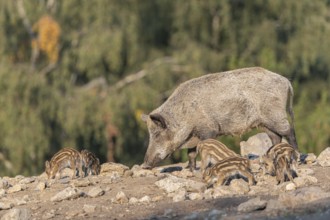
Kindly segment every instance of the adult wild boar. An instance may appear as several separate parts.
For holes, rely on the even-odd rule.
[[[147,124],[149,132],[149,145],[144,159],[143,168],[151,168],[179,148],[188,148],[189,164],[191,170],[195,168],[196,148],[198,141],[210,138],[215,138],[220,135],[240,135],[255,127],[260,127],[264,128],[274,144],[280,143],[282,137],[286,138],[289,143],[297,149],[297,145],[293,123],[294,117],[292,109],[293,90],[290,81],[282,76],[262,68],[258,67],[247,68],[224,72],[205,75],[182,83],[164,103],[148,115],[143,115],[142,118]]]

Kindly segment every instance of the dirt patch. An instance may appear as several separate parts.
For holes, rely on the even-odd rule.
[[[83,218],[90,219],[181,219],[185,217],[192,219],[214,218],[233,219],[250,217],[255,219],[272,218],[290,219],[294,216],[300,215],[303,220],[311,216],[316,219],[322,219],[322,216],[329,216],[330,198],[316,199],[309,197],[314,201],[291,205],[292,201],[285,209],[267,209],[243,213],[237,211],[238,206],[252,198],[258,197],[266,201],[276,201],[283,195],[299,196],[300,190],[311,188],[320,188],[324,194],[330,193],[329,177],[330,167],[322,167],[315,165],[302,165],[298,168],[316,178],[317,181],[291,191],[285,191],[288,181],[282,186],[270,185],[251,187],[250,192],[244,194],[236,193],[220,195],[216,198],[207,198],[207,192],[191,191],[187,188],[183,201],[174,202],[173,197],[181,191],[167,192],[156,185],[157,181],[175,176],[181,179],[191,180],[202,184],[198,170],[195,176],[186,170],[176,171],[170,174],[159,172],[163,169],[156,169],[152,172],[134,171],[126,170],[125,174],[119,174],[114,171],[100,175],[71,180],[67,178],[55,181],[49,181],[42,175],[35,177],[26,177],[18,176],[14,178],[5,177],[1,178],[1,188],[0,217],[16,209],[27,210],[31,219],[79,219]],[[52,198],[64,189],[70,190],[74,189],[73,193],[77,192],[76,196],[55,202]],[[100,194],[93,195],[90,190],[100,190]],[[202,194],[193,201],[191,194]],[[118,192],[124,193],[125,198],[119,198]],[[176,164],[171,166],[184,167],[187,164]],[[46,188],[41,187],[45,184]]]

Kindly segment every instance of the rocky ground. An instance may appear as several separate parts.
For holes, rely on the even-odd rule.
[[[0,182],[0,215],[1,219],[145,219],[243,219],[247,218],[260,219],[297,219],[297,215],[301,219],[330,219],[330,169],[329,162],[330,148],[327,147],[322,160],[311,154],[307,157],[306,164],[299,165],[298,170],[299,177],[294,179],[294,183],[288,182],[276,186],[275,177],[265,176],[257,173],[258,164],[253,165],[258,183],[254,186],[249,186],[243,179],[235,179],[231,181],[230,185],[207,189],[201,178],[200,172],[192,173],[186,169],[182,169],[188,164],[176,164],[165,167],[159,167],[152,170],[143,170],[137,165],[130,169],[124,165],[111,163],[103,163],[100,175],[71,180],[68,176],[59,180],[48,180],[45,175],[29,177],[20,176],[12,177],[1,177]],[[66,170],[70,176],[71,170]]]

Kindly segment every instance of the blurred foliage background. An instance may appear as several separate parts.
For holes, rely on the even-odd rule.
[[[181,82],[204,74],[251,66],[260,66],[281,74],[291,80],[295,91],[294,104],[296,133],[300,150],[317,154],[330,144],[330,0],[299,1],[287,0],[256,0],[252,1],[238,0],[200,0],[181,1],[159,0],[128,1],[106,0],[89,1],[71,0],[15,0],[0,2],[0,175],[35,175],[43,172],[45,160],[63,147],[86,148],[96,153],[102,162],[114,160],[129,165],[141,163],[148,144],[148,132],[146,126],[140,119],[141,113],[147,113],[162,104]],[[246,135],[242,137],[227,137],[220,139],[237,151],[240,140],[247,139]],[[172,156],[171,161],[186,160],[183,152],[177,152]]]

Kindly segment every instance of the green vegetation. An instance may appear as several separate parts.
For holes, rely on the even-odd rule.
[[[148,133],[145,125],[140,119],[141,113],[148,113],[162,103],[181,82],[204,74],[251,66],[260,66],[283,75],[293,82],[295,93],[294,104],[296,133],[301,151],[318,153],[330,144],[330,2],[326,0],[307,1],[265,0],[173,1],[163,0],[125,1],[108,0],[86,1],[75,0],[65,1],[56,0],[28,1],[15,0],[0,2],[0,142],[0,175],[39,174],[44,168],[44,162],[62,147],[69,146],[80,149],[87,148],[95,152],[103,162],[107,160],[109,144],[116,140],[114,154],[116,160],[129,165],[142,162],[147,145]],[[33,49],[38,47],[29,34],[26,19],[32,26],[46,14],[50,15],[60,26],[60,38],[51,37],[55,30],[45,33],[39,28],[38,37],[44,36],[44,46],[39,45],[40,53],[33,66],[31,62]],[[220,139],[237,150],[240,138],[227,137]],[[172,159],[176,161],[187,158],[183,153],[176,152]],[[20,5],[25,11],[25,15],[18,10]]]

